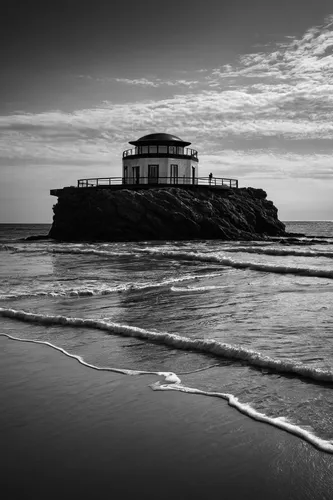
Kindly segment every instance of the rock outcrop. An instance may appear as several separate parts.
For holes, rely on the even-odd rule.
[[[231,189],[217,189],[201,188],[191,189],[176,187],[131,190],[129,189],[114,190],[94,188],[80,188],[68,187],[58,191],[58,202],[54,207],[54,218],[49,237],[63,241],[119,241],[209,239],[238,240],[260,239],[270,236],[285,236],[285,225],[278,220],[276,207],[268,200],[264,190],[251,188]]]

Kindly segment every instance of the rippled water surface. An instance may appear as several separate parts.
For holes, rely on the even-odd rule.
[[[306,237],[258,242],[235,242],[207,241],[76,244],[61,244],[50,241],[25,241],[20,239],[32,234],[47,233],[48,226],[0,225],[0,297],[1,333],[23,338],[49,342],[81,356],[89,363],[123,369],[174,372],[181,380],[181,387],[199,389],[204,393],[217,392],[235,396],[243,409],[252,409],[270,419],[280,417],[295,429],[301,429],[314,439],[319,447],[333,448],[333,340],[332,305],[333,279],[333,222],[313,222],[287,223],[287,231],[305,233]]]

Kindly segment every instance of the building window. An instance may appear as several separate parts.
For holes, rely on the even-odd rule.
[[[128,175],[128,167],[126,166],[124,166],[123,180],[123,184],[126,184],[127,183]]]
[[[150,154],[154,154],[157,153],[157,146],[149,146],[149,152]]]
[[[175,146],[169,146],[169,154],[176,154],[177,152],[177,147]]]
[[[159,165],[148,165],[148,183],[151,184],[156,184],[158,183],[159,175]]]
[[[178,154],[184,154],[184,147],[177,147],[177,150]]]
[[[135,184],[139,184],[140,182],[140,167],[138,166],[134,166],[136,167],[132,167],[132,175],[133,183]]]
[[[142,146],[141,150],[142,148],[142,154],[148,154],[148,146]]]
[[[165,153],[169,152],[167,150],[167,146],[163,146],[162,145],[158,146],[158,153]]]
[[[170,184],[178,184],[178,165],[176,164],[171,164],[170,167]]]

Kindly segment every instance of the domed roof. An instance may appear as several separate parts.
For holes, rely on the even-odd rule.
[[[152,145],[156,144],[163,145],[176,145],[184,147],[189,145],[192,143],[184,141],[177,136],[165,133],[154,133],[152,134],[146,135],[140,138],[136,141],[130,141],[129,143],[133,145],[137,146],[145,144],[146,145],[150,144]]]

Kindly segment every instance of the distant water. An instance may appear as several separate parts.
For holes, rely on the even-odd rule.
[[[311,442],[320,449],[333,453],[333,322],[331,313],[333,285],[333,221],[316,221],[312,222],[286,222],[287,231],[306,234],[296,240],[279,239],[263,242],[235,242],[207,241],[119,243],[56,243],[50,240],[23,241],[28,235],[47,234],[50,225],[0,225],[0,299],[1,333],[16,337],[51,343],[83,358],[87,363],[126,370],[164,372],[164,378],[154,389],[199,392],[204,396],[213,392],[229,400],[233,406],[254,417],[295,433]]]

